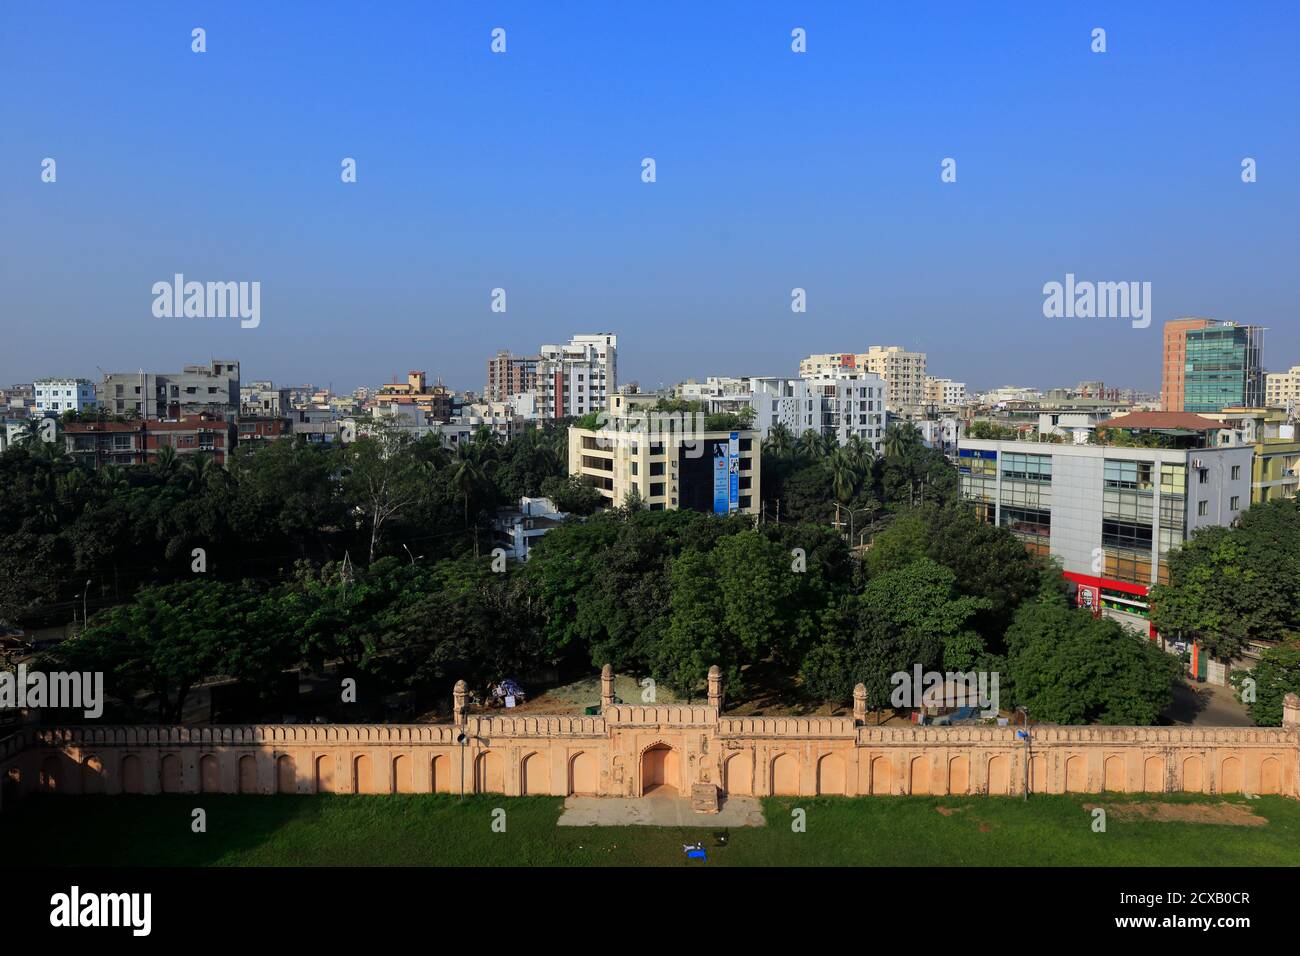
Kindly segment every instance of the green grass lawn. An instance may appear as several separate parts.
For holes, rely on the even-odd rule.
[[[1300,802],[1274,796],[1256,800],[1166,794],[1160,803],[1216,805],[1225,799],[1269,820],[1265,827],[1122,820],[1111,810],[1105,833],[1095,833],[1085,804],[1115,805],[1147,798],[1095,795],[1037,796],[1027,803],[1015,798],[945,797],[771,798],[764,801],[768,827],[731,830],[727,847],[713,848],[712,828],[677,829],[644,827],[557,828],[562,798],[422,795],[382,796],[135,796],[31,799],[0,813],[0,845],[9,864],[306,866],[353,865],[532,865],[565,866],[615,865],[700,866],[685,860],[680,845],[702,838],[709,847],[708,866],[839,865],[1167,865],[1171,866],[1300,865]],[[191,833],[191,811],[198,806],[207,811],[207,833]],[[806,810],[807,832],[791,832],[793,808]],[[497,807],[506,810],[506,833],[492,831],[492,812]]]

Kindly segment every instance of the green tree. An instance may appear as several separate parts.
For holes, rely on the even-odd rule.
[[[1018,610],[1007,636],[1009,680],[1002,682],[1016,706],[1026,706],[1034,719],[1053,723],[1072,724],[1151,725],[1172,702],[1174,685],[1182,678],[1180,661],[1111,619],[1098,618],[1083,610],[1074,610],[1057,601],[1029,601]]]

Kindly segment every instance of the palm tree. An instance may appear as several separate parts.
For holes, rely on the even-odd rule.
[[[822,457],[825,449],[820,434],[812,429],[806,429],[796,443],[797,452],[806,459],[817,460]]]
[[[460,445],[457,449],[457,457],[451,479],[463,499],[465,529],[469,529],[469,500],[485,482],[486,475],[481,458],[481,450],[472,443]]]
[[[152,471],[165,483],[177,472],[178,464],[175,448],[170,445],[165,445],[156,452],[152,466]]]
[[[794,439],[789,429],[784,423],[778,422],[771,427],[763,447],[777,457],[784,457],[789,454],[794,444]]]
[[[845,448],[836,448],[824,460],[832,479],[832,490],[837,500],[846,506],[855,494],[859,481],[859,474],[851,455]]]
[[[110,463],[104,465],[99,471],[98,475],[100,482],[111,494],[115,495],[126,488],[128,484],[126,473],[122,468],[114,464]]]

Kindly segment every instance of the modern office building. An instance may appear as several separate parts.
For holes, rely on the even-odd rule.
[[[620,506],[634,490],[650,510],[691,510],[719,513],[743,512],[757,514],[760,509],[761,440],[756,429],[707,430],[700,417],[634,411],[623,396],[615,395],[601,428],[585,429],[569,427],[568,471],[591,482],[611,506]]]
[[[1171,412],[1216,412],[1228,406],[1261,406],[1265,400],[1262,358],[1263,327],[1251,326],[1200,318],[1189,318],[1167,322],[1164,329],[1164,353],[1162,379],[1162,409]]]
[[[48,414],[60,415],[68,411],[82,412],[93,409],[96,405],[96,396],[94,383],[87,379],[50,377],[36,380],[33,387],[36,411],[40,414]]]
[[[1188,331],[1186,335],[1186,366],[1184,376],[1184,410],[1191,412],[1216,412],[1228,406],[1259,407],[1264,401],[1264,382],[1261,361],[1264,328],[1254,326],[1242,326],[1228,322]]]
[[[1229,525],[1250,505],[1253,445],[1169,448],[961,439],[959,443],[958,460],[962,495],[985,521],[1008,528],[1033,551],[1059,559],[1081,605],[1109,613],[1132,625],[1148,618],[1148,588],[1167,579],[1166,555],[1203,525]],[[1185,431],[1184,422],[1168,420],[1167,431]],[[1209,423],[1204,431],[1217,431],[1220,423]]]
[[[1186,332],[1202,329],[1214,324],[1213,320],[1202,318],[1182,318],[1165,322],[1163,329],[1163,347],[1161,405],[1162,410],[1169,412],[1184,412],[1184,378],[1186,366]]]
[[[142,419],[171,420],[194,415],[211,415],[231,419],[239,413],[241,397],[240,392],[239,362],[217,358],[206,365],[191,365],[176,373],[132,372],[106,373],[96,388],[98,405],[112,415],[135,415]]]

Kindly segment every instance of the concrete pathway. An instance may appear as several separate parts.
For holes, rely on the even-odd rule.
[[[573,796],[566,798],[563,811],[558,821],[558,826],[641,826],[721,828],[766,826],[759,798],[747,796],[732,796],[725,799],[718,814],[694,813],[689,799],[673,795],[654,795],[642,798],[593,797]]]

